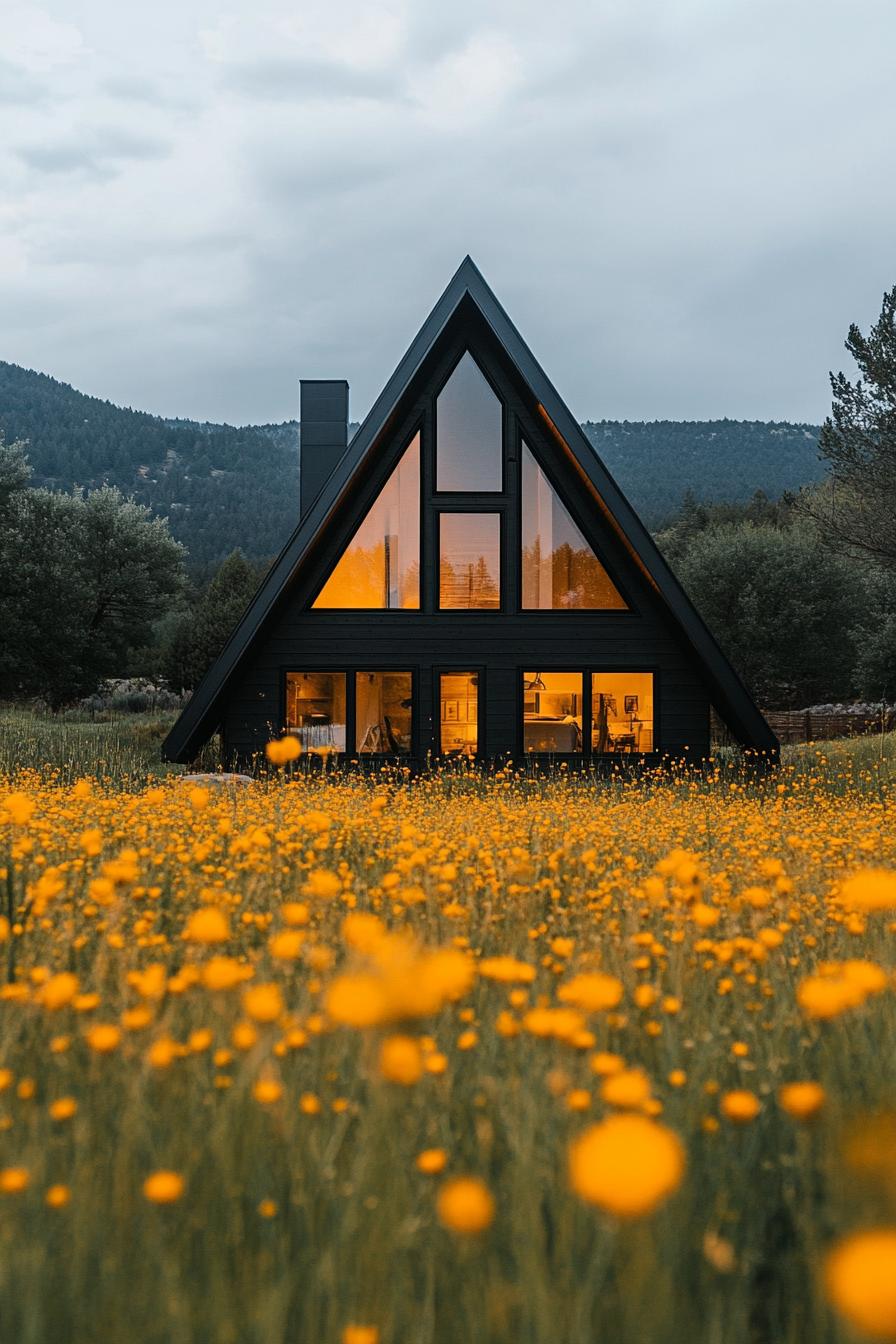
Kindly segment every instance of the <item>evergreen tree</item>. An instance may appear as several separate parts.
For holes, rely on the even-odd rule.
[[[896,568],[896,286],[884,295],[880,317],[867,337],[852,323],[845,345],[862,375],[853,384],[842,372],[830,375],[833,399],[832,412],[822,428],[819,445],[821,455],[830,465],[829,488],[810,493],[803,505],[830,544],[848,554],[866,556],[889,568]]]
[[[0,511],[4,508],[15,494],[27,487],[31,474],[31,470],[26,457],[24,444],[18,441],[6,444],[2,428],[0,428]]]
[[[896,704],[896,568],[881,569],[872,567],[868,573],[866,582],[869,596],[868,608],[857,630],[857,648],[856,683],[859,694],[865,699]]]
[[[236,550],[223,561],[204,593],[193,602],[171,633],[162,661],[163,674],[175,690],[193,690],[221,651],[257,589],[261,576],[259,568],[251,564],[240,550]]]

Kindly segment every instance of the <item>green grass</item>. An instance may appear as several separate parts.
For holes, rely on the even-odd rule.
[[[0,704],[0,775],[11,776],[21,770],[34,770],[43,778],[55,777],[61,783],[87,777],[122,787],[135,787],[166,775],[183,773],[184,767],[163,762],[160,748],[177,715],[123,714],[100,719],[68,713],[59,716],[19,706]],[[823,764],[828,786],[873,791],[896,782],[896,732],[784,747],[781,763],[792,773],[809,779]],[[199,769],[218,769],[217,747],[214,741],[204,750]],[[740,761],[737,752],[721,753],[727,775],[740,776]],[[462,789],[475,782],[475,773],[461,771],[456,785]]]
[[[167,764],[161,759],[161,745],[175,719],[176,715],[130,714],[98,718],[68,714],[54,715],[18,706],[0,705],[0,775],[12,775],[21,770],[34,770],[43,778],[55,777],[59,782],[67,783],[86,777],[124,787],[134,787],[170,773],[181,773],[184,767]]]

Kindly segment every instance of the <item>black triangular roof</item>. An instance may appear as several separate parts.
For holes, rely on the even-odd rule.
[[[715,707],[740,742],[777,759],[778,742],[755,703],[678,582],[655,543],[470,257],[465,258],[435,305],[327,481],[285,545],[214,664],[205,675],[163,744],[163,757],[173,761],[191,761],[218,726],[228,685],[317,535],[387,427],[397,405],[461,304],[471,300],[535,399],[543,419],[593,487],[609,521],[663,601],[703,668]]]

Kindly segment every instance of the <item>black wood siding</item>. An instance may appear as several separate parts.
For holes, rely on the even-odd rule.
[[[416,733],[421,756],[434,748],[434,669],[485,670],[481,694],[484,710],[485,755],[520,755],[522,671],[588,668],[596,670],[649,670],[655,673],[655,737],[660,753],[706,755],[709,745],[709,698],[695,667],[660,616],[603,616],[586,620],[568,613],[537,613],[537,631],[530,616],[457,617],[455,613],[432,616],[384,612],[367,619],[333,613],[286,611],[244,672],[228,702],[223,734],[227,753],[244,759],[263,749],[265,742],[284,728],[283,692],[287,670],[400,668],[418,672]]]

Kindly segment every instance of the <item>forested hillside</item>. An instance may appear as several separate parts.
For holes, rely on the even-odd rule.
[[[8,441],[25,440],[36,484],[67,491],[77,486],[115,485],[169,519],[173,535],[187,546],[193,570],[204,573],[239,546],[253,560],[274,556],[295,524],[298,506],[298,423],[291,421],[282,424],[242,427],[164,419],[87,396],[46,375],[0,361],[0,429]],[[744,500],[760,489],[771,497],[821,477],[816,454],[817,426],[722,420],[713,422],[585,423],[584,430],[649,526],[657,527],[676,511],[687,490],[700,499]]]
[[[166,420],[85,395],[45,375],[0,362],[0,428],[8,441],[25,440],[36,484],[69,491],[75,486],[115,485],[170,519],[172,534],[187,546],[194,567],[210,567],[239,546],[255,557],[275,555],[295,522],[295,502],[298,498],[298,452],[296,427],[277,427],[272,435],[257,427],[243,428]]]
[[[582,429],[650,528],[657,528],[679,509],[683,496],[690,491],[700,501],[744,502],[759,490],[772,499],[822,478],[825,470],[817,455],[818,425],[722,419],[714,421],[586,422]]]

